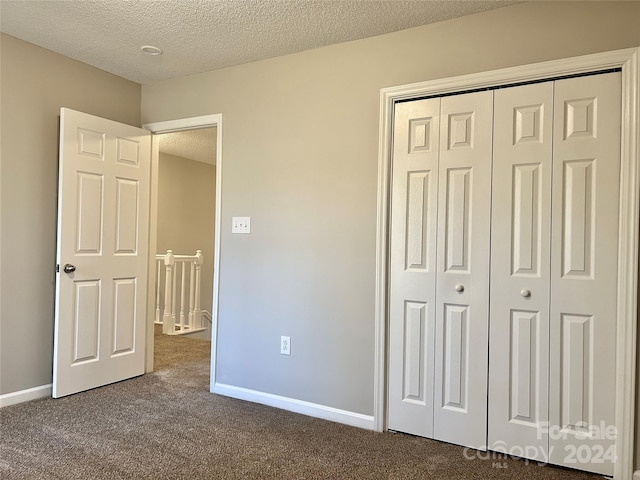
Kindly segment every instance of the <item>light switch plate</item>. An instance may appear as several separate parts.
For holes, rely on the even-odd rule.
[[[250,234],[251,229],[250,226],[250,217],[232,217],[232,234]]]

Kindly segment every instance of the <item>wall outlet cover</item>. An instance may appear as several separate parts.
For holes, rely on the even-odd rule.
[[[281,336],[281,346],[280,353],[284,355],[290,355],[291,353],[291,341],[289,336]]]

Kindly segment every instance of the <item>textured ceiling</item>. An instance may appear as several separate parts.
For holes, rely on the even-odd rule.
[[[209,128],[168,133],[158,135],[160,152],[214,165],[216,164],[216,127]]]
[[[381,34],[476,13],[513,4],[520,1],[447,0],[151,0],[0,0],[0,28],[5,33],[142,84],[185,75],[207,71]],[[156,57],[143,54],[139,48],[144,45],[154,45],[164,50],[164,54]]]

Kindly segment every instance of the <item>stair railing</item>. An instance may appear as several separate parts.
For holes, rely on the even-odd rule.
[[[195,255],[175,255],[172,250],[167,250],[166,254],[156,254],[157,269],[156,294],[156,306],[154,323],[163,325],[163,333],[170,335],[183,334],[206,330],[202,323],[201,296],[201,269],[203,262],[203,255],[201,250],[197,250]],[[178,300],[177,296],[178,281],[180,285],[180,296]],[[188,310],[187,307],[187,288],[188,292]]]

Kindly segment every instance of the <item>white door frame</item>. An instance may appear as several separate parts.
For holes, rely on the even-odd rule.
[[[218,305],[219,293],[219,279],[221,224],[222,172],[222,113],[143,124],[143,128],[151,131],[154,135],[202,128],[217,127],[216,150],[216,172],[215,179],[216,197],[214,227],[213,292],[212,312],[211,339],[210,391],[212,392],[215,381],[217,346]],[[150,282],[148,299],[147,303],[149,313],[155,311],[155,292],[151,284],[151,279],[155,278],[155,260],[157,240],[158,172],[159,150],[159,143],[156,138],[152,138],[151,204],[149,266],[149,276]],[[148,315],[147,324],[147,340],[146,345],[147,351],[145,368],[147,373],[153,371],[154,335],[154,330],[150,325],[151,316]]]
[[[398,101],[532,81],[617,68],[622,69],[622,124],[618,276],[617,321],[617,374],[616,397],[617,458],[614,469],[614,479],[619,480],[631,480],[633,475],[634,447],[635,381],[637,318],[638,265],[640,192],[640,48],[627,49],[504,69],[382,89],[380,99],[380,116],[377,205],[376,274],[374,395],[374,428],[379,431],[386,430],[386,384],[387,372],[389,220],[390,188],[394,103]]]

